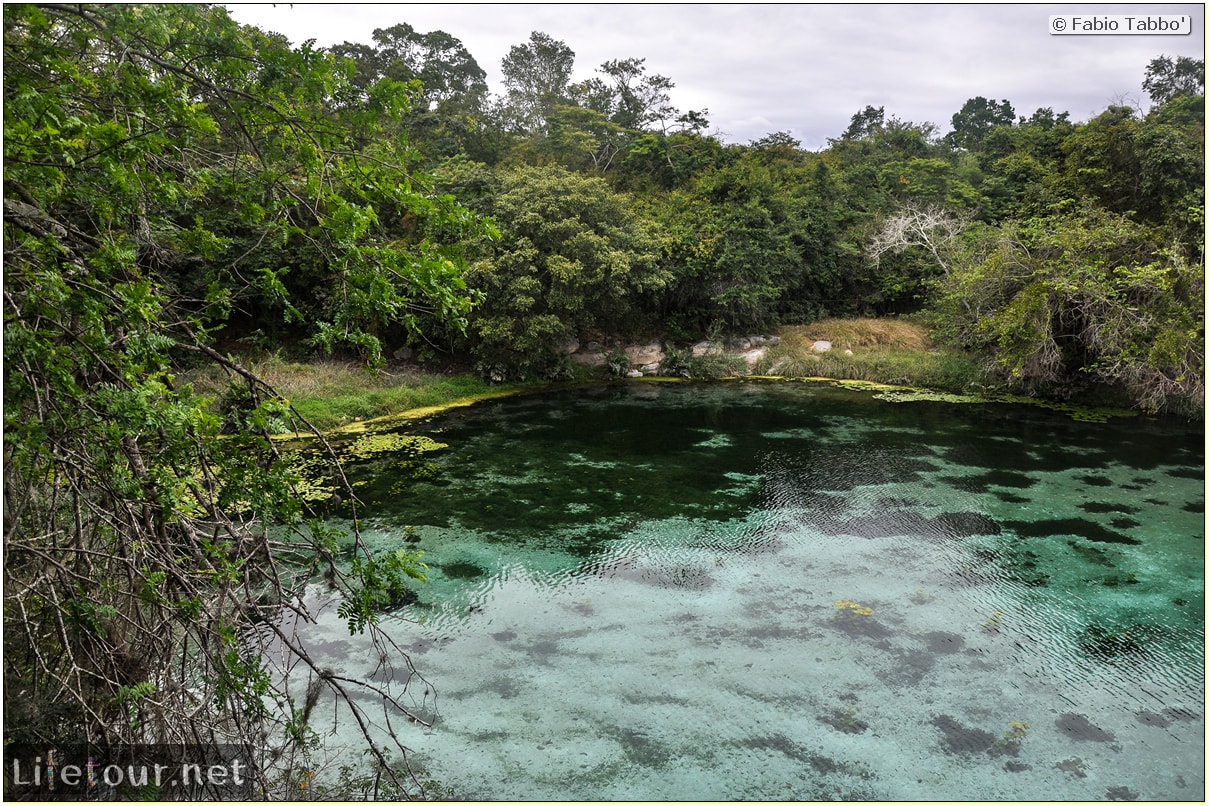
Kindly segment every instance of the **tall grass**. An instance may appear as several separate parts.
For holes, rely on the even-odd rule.
[[[438,405],[501,390],[474,376],[466,374],[447,375],[409,370],[391,372],[371,370],[355,364],[334,361],[294,362],[272,357],[246,362],[247,367],[270,385],[313,425],[321,430],[406,410]],[[231,381],[219,368],[210,368],[185,376],[199,393],[220,401],[231,389]]]
[[[781,343],[770,348],[757,366],[757,372],[789,376],[812,376],[924,387],[950,392],[978,391],[987,385],[988,379],[980,363],[975,357],[954,349],[934,346],[922,325],[901,319],[826,319],[811,324],[784,328],[779,332]],[[819,340],[831,341],[832,349],[821,353],[812,351],[812,343]]]
[[[806,325],[786,327],[779,332],[784,344],[792,345],[798,349],[809,349],[811,342],[818,340],[829,340],[836,350],[887,349],[924,351],[931,349],[933,345],[924,326],[906,319],[883,319],[865,318],[843,319],[828,318]]]

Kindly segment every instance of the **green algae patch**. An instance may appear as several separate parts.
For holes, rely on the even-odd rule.
[[[338,491],[336,484],[324,484],[316,480],[303,475],[296,481],[294,489],[298,497],[302,500],[310,502],[321,502],[330,500]]]
[[[341,449],[339,453],[344,457],[352,459],[368,459],[380,454],[407,451],[413,453],[422,453],[439,450],[449,446],[445,443],[440,443],[426,436],[395,433],[370,433],[361,437],[347,447]]]
[[[363,433],[371,429],[376,429],[399,423],[409,422],[442,413],[448,410],[470,406],[482,401],[512,396],[523,390],[508,389],[504,390],[492,391],[456,399],[448,402],[435,405],[410,409],[404,411],[353,423],[333,429],[328,434],[346,434]]]
[[[904,386],[866,380],[836,378],[821,376],[750,375],[745,377],[750,380],[824,384],[837,388],[854,391],[875,393],[874,397],[891,402],[905,402],[928,401],[968,403],[985,403],[994,401],[984,396],[948,393],[925,388]]]
[[[440,404],[409,409],[403,411],[351,423],[322,431],[325,436],[336,436],[362,434],[388,427],[398,423],[410,422],[439,414],[452,409],[470,406],[482,401],[507,397],[533,390],[513,388],[490,391],[460,398]],[[315,439],[315,434],[308,432],[291,432],[272,435],[272,439],[289,444],[293,440],[299,440],[301,445]]]
[[[1138,416],[1138,412],[1133,410],[1120,408],[1087,406],[1012,395],[1007,395],[995,398],[1004,402],[1034,405],[1068,415],[1076,421],[1094,423],[1105,423],[1114,417],[1127,418]]]
[[[875,398],[895,403],[927,401],[953,403],[982,403],[991,402],[987,398],[977,395],[973,395],[943,392],[932,390],[903,387],[883,390],[874,395]]]
[[[1077,421],[1092,423],[1105,423],[1114,418],[1136,417],[1138,413],[1128,409],[1082,405],[1011,394],[995,394],[991,395],[945,392],[928,388],[897,385],[865,380],[828,378],[819,376],[798,376],[752,375],[739,380],[773,381],[809,383],[825,383],[833,387],[862,392],[871,392],[876,399],[893,403],[938,402],[961,404],[990,404],[1001,403],[1036,406],[1064,414]]]
[[[435,467],[423,462],[415,462],[415,457],[445,449],[449,445],[435,440],[428,436],[376,430],[362,434],[350,443],[334,443],[333,448],[340,463],[361,463],[394,456],[412,457],[399,460],[392,468],[393,473],[409,478],[431,478],[436,474]],[[299,440],[291,459],[291,468],[298,477],[296,488],[300,497],[308,501],[326,501],[339,494],[344,487],[333,478],[329,456],[312,441]],[[366,478],[351,481],[353,488],[368,486],[369,482]]]
[[[856,391],[868,391],[883,392],[908,388],[880,382],[854,379],[830,379],[830,383],[837,388],[841,388]]]

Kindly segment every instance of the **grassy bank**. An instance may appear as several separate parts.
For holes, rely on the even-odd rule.
[[[296,362],[274,357],[247,361],[245,365],[268,383],[317,429],[326,430],[360,420],[365,420],[412,409],[439,406],[460,399],[499,392],[500,388],[469,374],[443,374],[422,372],[412,369],[371,370],[352,363],[330,361]],[[212,369],[188,377],[199,393],[218,399],[228,392],[230,380],[222,371]]]
[[[956,393],[980,392],[987,384],[986,375],[977,359],[963,352],[934,345],[921,325],[903,319],[826,319],[808,325],[785,327],[778,332],[782,342],[770,348],[756,367],[761,374],[792,376],[813,376],[921,387]],[[830,341],[831,350],[817,353],[812,346],[819,340]]]

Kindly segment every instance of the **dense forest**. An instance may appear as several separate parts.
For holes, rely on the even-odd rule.
[[[1138,78],[1150,110],[1115,104],[1082,123],[1047,107],[1024,114],[1005,100],[971,97],[943,128],[866,106],[820,151],[807,151],[786,131],[738,145],[711,136],[708,111],[675,109],[672,78],[649,73],[642,58],[620,53],[587,81],[573,82],[574,50],[538,31],[503,60],[504,94],[491,95],[482,68],[454,35],[398,25],[373,32],[373,41],[321,49],[237,24],[216,5],[28,5],[4,6],[5,728],[8,740],[140,741],[250,736],[272,695],[301,715],[314,700],[293,702],[235,631],[283,604],[299,578],[326,571],[355,630],[373,630],[374,614],[417,570],[406,552],[336,565],[331,534],[294,492],[296,482],[267,437],[297,414],[229,356],[247,343],[378,363],[404,347],[425,359],[457,360],[500,377],[562,377],[566,341],[659,338],[683,344],[710,335],[760,333],[826,316],[920,316],[938,340],[976,354],[1005,388],[1062,397],[1095,385],[1115,388],[1142,411],[1201,417],[1204,371],[1204,62],[1158,55]],[[234,401],[219,413],[178,378],[181,368],[214,363],[233,374]],[[353,703],[352,684],[314,669],[315,680]],[[187,655],[194,671],[172,666]]]
[[[648,73],[641,57],[607,61],[588,82],[571,83],[574,51],[539,31],[513,48],[502,64],[506,94],[490,98],[482,71],[457,40],[441,32],[423,34],[404,24],[375,32],[373,45],[345,43],[331,52],[351,60],[365,87],[384,79],[421,82],[419,92],[401,126],[437,186],[498,226],[498,239],[465,242],[468,291],[479,300],[468,316],[466,332],[451,333],[433,321],[420,328],[437,349],[472,355],[480,362],[560,373],[555,347],[571,338],[652,334],[676,340],[768,329],[830,316],[926,313],[940,338],[982,355],[1004,382],[1029,393],[1067,395],[1095,382],[1119,386],[1145,411],[1197,412],[1203,400],[1204,133],[1203,62],[1158,57],[1138,79],[1153,102],[1149,113],[1115,105],[1083,124],[1047,107],[1019,116],[1008,101],[973,97],[952,115],[950,132],[866,106],[823,152],[808,152],[787,132],[774,132],[746,145],[727,145],[708,135],[707,110],[681,112],[671,102],[672,79]],[[395,343],[409,335],[387,329],[374,334]]]

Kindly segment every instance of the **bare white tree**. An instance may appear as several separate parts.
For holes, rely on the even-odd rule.
[[[963,212],[952,212],[934,204],[909,201],[902,205],[897,212],[885,218],[873,233],[866,248],[866,254],[877,264],[885,253],[897,254],[913,247],[922,247],[928,250],[942,270],[948,272],[958,238],[971,221],[970,214]]]

